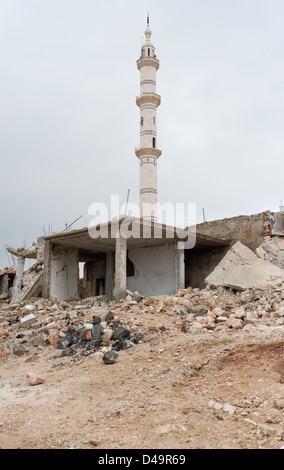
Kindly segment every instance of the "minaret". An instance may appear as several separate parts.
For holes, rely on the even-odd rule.
[[[159,62],[155,54],[155,48],[151,41],[151,36],[152,32],[149,26],[149,14],[147,20],[147,26],[145,32],[146,39],[141,49],[141,55],[137,62],[137,67],[140,72],[140,97],[136,97],[136,103],[140,110],[140,148],[135,151],[136,155],[139,159],[140,175],[140,217],[157,220],[157,161],[161,154],[157,147],[157,120],[156,111],[161,102],[161,97],[156,92],[156,73],[159,68]]]

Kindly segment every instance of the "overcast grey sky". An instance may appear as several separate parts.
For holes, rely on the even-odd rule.
[[[130,188],[130,201],[138,203],[139,168],[134,149],[139,146],[139,111],[134,98],[139,95],[139,73],[136,67],[149,10],[152,39],[161,65],[157,75],[157,91],[162,97],[162,103],[158,110],[158,147],[164,152],[158,163],[158,180],[159,202],[189,202],[197,204],[197,221],[202,222],[202,207],[208,220],[260,212],[267,209],[277,211],[284,196],[283,176],[284,128],[284,0],[102,0],[0,0],[0,126],[1,194],[0,269],[9,264],[3,245],[21,246],[36,240],[51,224],[53,231],[60,231],[83,214],[73,228],[87,226],[92,217],[88,216],[88,207],[95,202],[110,203],[111,194],[118,194],[123,205]]]

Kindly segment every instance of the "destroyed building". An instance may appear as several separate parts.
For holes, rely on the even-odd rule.
[[[5,249],[17,259],[17,267],[14,273],[13,286],[12,284],[10,296],[12,302],[17,302],[31,298],[33,296],[40,296],[42,292],[43,265],[44,257],[44,243],[34,243],[34,248],[30,250],[24,249],[25,248],[14,249],[8,246]],[[35,263],[27,270],[25,271],[25,259],[34,259]]]
[[[110,236],[106,238],[91,238],[88,228],[58,233],[45,237],[45,241],[35,246],[33,250],[14,250],[8,246],[8,251],[18,258],[17,270],[10,275],[15,279],[13,290],[13,301],[28,299],[37,294],[50,299],[54,297],[60,300],[78,299],[94,296],[104,296],[108,300],[124,298],[127,290],[137,291],[146,296],[157,295],[172,295],[182,288],[195,287],[202,288],[210,279],[210,275],[226,256],[236,243],[247,248],[246,255],[263,262],[262,267],[263,273],[268,272],[271,266],[283,270],[284,248],[283,213],[265,212],[249,216],[240,216],[207,222],[196,226],[196,239],[193,247],[182,249],[178,246],[179,240],[174,231],[171,239],[166,234],[166,227],[152,221],[148,223],[152,229],[149,238],[135,237],[127,239],[110,235],[111,222],[104,224]],[[132,230],[141,231],[142,219],[131,219]],[[25,258],[34,258],[35,262],[28,271],[23,270]],[[161,230],[160,238],[155,238],[153,229],[157,225]],[[83,265],[83,273],[80,277],[79,263]],[[116,222],[118,227],[123,223],[124,218]],[[246,264],[245,271],[249,270]]]
[[[161,102],[161,97],[156,92],[156,75],[159,65],[154,46],[151,41],[151,31],[148,18],[145,33],[146,40],[142,46],[140,57],[137,61],[137,67],[140,73],[140,96],[136,98],[136,103],[140,110],[140,148],[136,148],[135,153],[139,161],[140,203],[140,218],[131,218],[132,230],[139,235],[127,239],[120,235],[120,226],[126,221],[122,219],[117,221],[117,231],[111,232],[112,221],[103,225],[106,235],[102,237],[92,237],[88,228],[57,233],[47,236],[31,250],[6,248],[10,253],[17,257],[17,271],[0,273],[0,295],[11,297],[12,302],[25,300],[37,295],[50,299],[56,298],[60,301],[95,296],[104,296],[108,300],[125,298],[127,290],[139,292],[145,296],[174,294],[180,289],[191,287],[202,288],[211,278],[211,274],[227,255],[232,248],[242,250],[238,242],[262,261],[281,269],[284,265],[284,229],[283,214],[268,211],[250,216],[241,216],[206,222],[196,225],[194,235],[195,239],[190,248],[182,245],[174,227],[168,237],[168,226],[157,223],[157,162],[162,153],[157,144],[157,109]],[[146,236],[142,235],[142,226],[146,220],[151,231]],[[25,272],[25,259],[34,259],[35,263]],[[79,266],[83,265],[83,274],[81,278]],[[253,257],[243,250],[251,261]],[[159,236],[155,236],[156,228],[159,232]]]

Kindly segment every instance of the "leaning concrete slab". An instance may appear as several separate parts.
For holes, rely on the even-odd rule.
[[[284,270],[272,264],[257,257],[255,253],[238,241],[234,244],[214,270],[210,274],[206,279],[205,282],[211,286],[216,287],[222,286],[232,288],[238,290],[244,290],[250,288],[256,288],[263,289],[274,286],[281,285],[284,280]]]

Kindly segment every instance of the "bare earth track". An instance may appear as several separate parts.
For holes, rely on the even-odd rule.
[[[29,352],[22,356],[16,356],[11,352],[0,355],[0,448],[5,449],[230,449],[280,449],[284,443],[284,330],[282,325],[244,331],[232,329],[185,331],[175,328],[172,314],[147,310],[140,313],[130,310],[123,314],[126,324],[138,318],[144,329],[143,340],[130,349],[119,351],[117,361],[113,364],[105,364],[100,358],[93,355],[79,355],[62,357],[62,352],[51,346],[40,345],[28,348]],[[33,372],[44,378],[44,383],[34,386],[29,385],[26,375]],[[165,328],[157,330],[149,328],[154,324]],[[224,411],[224,405],[229,405],[229,411]]]

